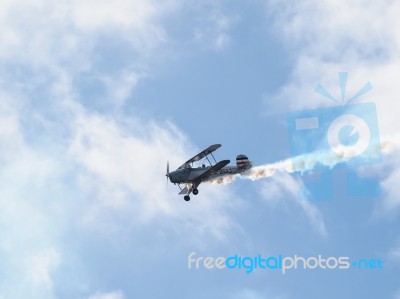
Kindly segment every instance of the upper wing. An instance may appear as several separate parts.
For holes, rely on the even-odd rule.
[[[205,179],[213,173],[213,172],[218,171],[224,167],[231,162],[229,161],[231,160],[222,160],[210,168],[199,176],[195,178],[196,181],[200,180],[200,181]]]
[[[208,155],[216,150],[220,147],[221,147],[221,144],[216,144],[209,146],[209,147],[198,154],[181,165],[178,169],[181,169],[185,168],[192,163],[198,161],[202,159],[207,155]]]

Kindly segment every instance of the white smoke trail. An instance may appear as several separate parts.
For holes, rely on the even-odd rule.
[[[281,161],[264,165],[254,167],[242,174],[241,178],[246,178],[254,181],[259,179],[271,177],[278,171],[284,171],[288,173],[300,172],[301,173],[313,170],[316,165],[318,164],[332,168],[339,163],[348,162],[348,157],[357,156],[354,154],[357,148],[343,147],[336,147],[333,151],[319,152],[315,152],[298,156]],[[379,153],[379,147],[382,154],[388,154],[396,149],[400,148],[400,136],[389,138],[381,138],[381,142],[370,148],[368,154],[369,152],[371,158],[375,158]],[[220,177],[210,181],[212,184],[219,185],[231,184],[239,175],[234,176],[230,176]]]
[[[231,175],[227,176],[222,176],[209,181],[211,183],[215,185],[224,185],[232,183],[238,175]]]

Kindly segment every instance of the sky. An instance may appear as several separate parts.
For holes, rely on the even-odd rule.
[[[398,130],[400,50],[400,4],[394,1],[376,1],[365,6],[360,0],[288,1],[262,0],[232,1],[132,0],[98,1],[3,0],[0,6],[0,299],[79,299],[180,298],[284,299],[311,298],[400,298],[400,193],[398,188],[400,159]],[[346,163],[311,163],[307,169],[293,172],[288,166],[295,155],[289,121],[291,113],[314,110],[324,117],[339,105],[342,113],[349,113],[347,101],[369,81],[373,88],[350,104],[374,103],[382,151],[382,159],[352,167]],[[234,163],[237,154],[246,154],[255,166],[273,171],[256,180],[243,176],[226,185],[200,184],[198,195],[185,202],[177,187],[166,182],[166,163],[173,169],[215,142],[223,145],[215,154],[217,160],[229,159]],[[248,275],[244,269],[188,268],[188,258],[193,251],[196,257],[258,256],[347,257],[351,260],[372,259],[385,261],[381,269],[292,269],[283,274],[277,269],[256,269]],[[319,83],[336,99],[341,99],[340,73],[348,76],[343,102],[338,104],[315,91]],[[322,178],[329,178],[329,184],[309,185]],[[330,199],[317,200],[321,192]]]

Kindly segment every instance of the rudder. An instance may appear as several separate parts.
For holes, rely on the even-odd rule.
[[[250,162],[247,156],[242,154],[241,154],[236,157],[236,163],[238,168],[246,168],[250,163]]]

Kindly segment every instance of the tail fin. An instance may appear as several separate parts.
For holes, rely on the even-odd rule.
[[[241,154],[236,157],[236,163],[238,168],[245,168],[245,169],[250,167],[251,166],[251,162],[246,155]]]

